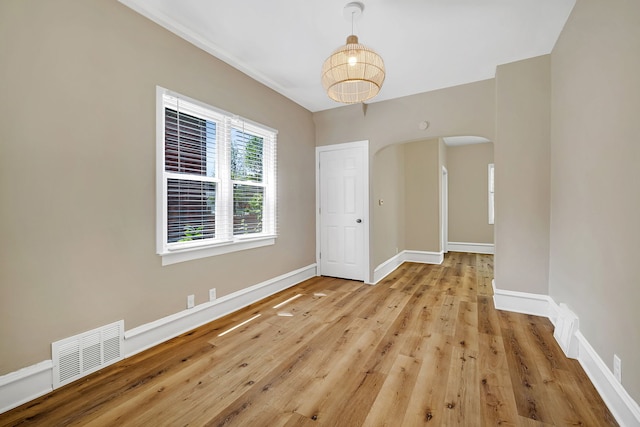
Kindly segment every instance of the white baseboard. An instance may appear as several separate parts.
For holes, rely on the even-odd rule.
[[[609,409],[619,424],[623,427],[640,426],[640,407],[616,379],[608,367],[579,330],[579,322],[577,316],[555,302],[550,296],[497,289],[493,281],[495,309],[548,317],[556,327],[563,327],[563,322],[571,322],[571,330],[563,334],[560,344],[566,354],[573,356],[577,355],[577,359]]]
[[[52,360],[47,360],[7,374],[0,377],[0,414],[41,396],[53,390],[52,380],[53,370],[53,365]]]
[[[457,242],[447,242],[447,250],[454,252],[465,252],[483,254],[495,254],[495,248],[494,244],[488,243],[479,243]]]
[[[410,262],[422,263],[431,264],[441,264],[444,260],[444,252],[430,252],[422,251],[406,250],[402,252],[405,254],[405,261]]]
[[[316,276],[316,263],[308,266],[238,291],[210,302],[203,303],[194,307],[137,327],[125,332],[125,357],[129,357],[186,332],[210,322],[283,290],[303,281]]]
[[[640,406],[633,399],[619,382],[615,378],[613,374],[580,331],[576,331],[576,339],[578,343],[578,360],[604,401],[607,406],[615,418],[622,427],[640,426]]]
[[[444,252],[437,252],[415,251],[404,250],[393,257],[382,263],[374,269],[373,282],[370,284],[376,284],[405,262],[411,262],[433,264],[441,264],[444,259]]]
[[[391,258],[381,264],[375,268],[373,276],[373,284],[377,283],[392,272],[401,265],[405,262],[404,255],[404,251],[400,252]]]
[[[132,329],[125,332],[124,347],[124,354],[126,358],[166,341],[183,333],[240,309],[310,278],[316,276],[316,263],[285,274],[212,301],[201,304],[197,306]],[[53,390],[53,364],[50,359],[37,364],[0,376],[0,414],[43,395]]]
[[[497,289],[494,281],[492,281],[494,296],[494,304],[496,309],[551,318],[553,313],[555,319],[555,312],[553,306],[551,297],[545,295],[528,293],[505,290]]]

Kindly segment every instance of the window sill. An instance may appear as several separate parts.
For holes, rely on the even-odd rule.
[[[187,261],[208,257],[220,255],[233,252],[261,247],[275,244],[276,237],[275,235],[244,239],[232,242],[205,246],[193,247],[165,252],[159,254],[162,258],[162,265],[164,266]]]

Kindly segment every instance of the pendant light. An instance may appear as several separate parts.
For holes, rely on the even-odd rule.
[[[359,2],[351,2],[345,6],[344,11],[345,17],[350,17],[352,24],[352,34],[347,37],[346,45],[339,48],[324,62],[322,69],[322,84],[329,97],[338,102],[349,104],[363,102],[372,98],[377,95],[381,88],[385,78],[385,69],[383,60],[375,51],[359,43],[357,36],[353,34],[353,21],[361,15],[365,6]]]

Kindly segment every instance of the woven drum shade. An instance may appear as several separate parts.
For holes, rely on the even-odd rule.
[[[346,45],[339,48],[324,62],[322,69],[322,83],[330,98],[338,102],[350,104],[363,102],[377,95],[381,88],[385,78],[385,69],[383,60],[375,51],[359,43],[356,35],[349,35]]]

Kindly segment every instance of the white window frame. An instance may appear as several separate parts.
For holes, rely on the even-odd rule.
[[[495,220],[495,171],[494,164],[490,163],[488,166],[488,224],[494,224]]]
[[[156,238],[157,254],[162,257],[162,265],[166,265],[243,250],[266,246],[274,244],[277,236],[276,215],[276,145],[277,131],[262,125],[229,113],[188,97],[158,86],[156,92]],[[216,123],[216,156],[217,174],[216,178],[202,177],[197,181],[208,181],[216,183],[216,238],[181,242],[167,243],[167,204],[168,178],[186,178],[183,174],[165,171],[165,106],[170,106],[176,100],[192,107],[188,113]],[[262,137],[266,155],[263,158],[263,183],[252,183],[244,181],[232,181],[230,170],[231,145],[230,138],[232,128]],[[233,187],[235,183],[246,185],[256,185],[265,187],[263,205],[262,232],[243,235],[233,235]]]

